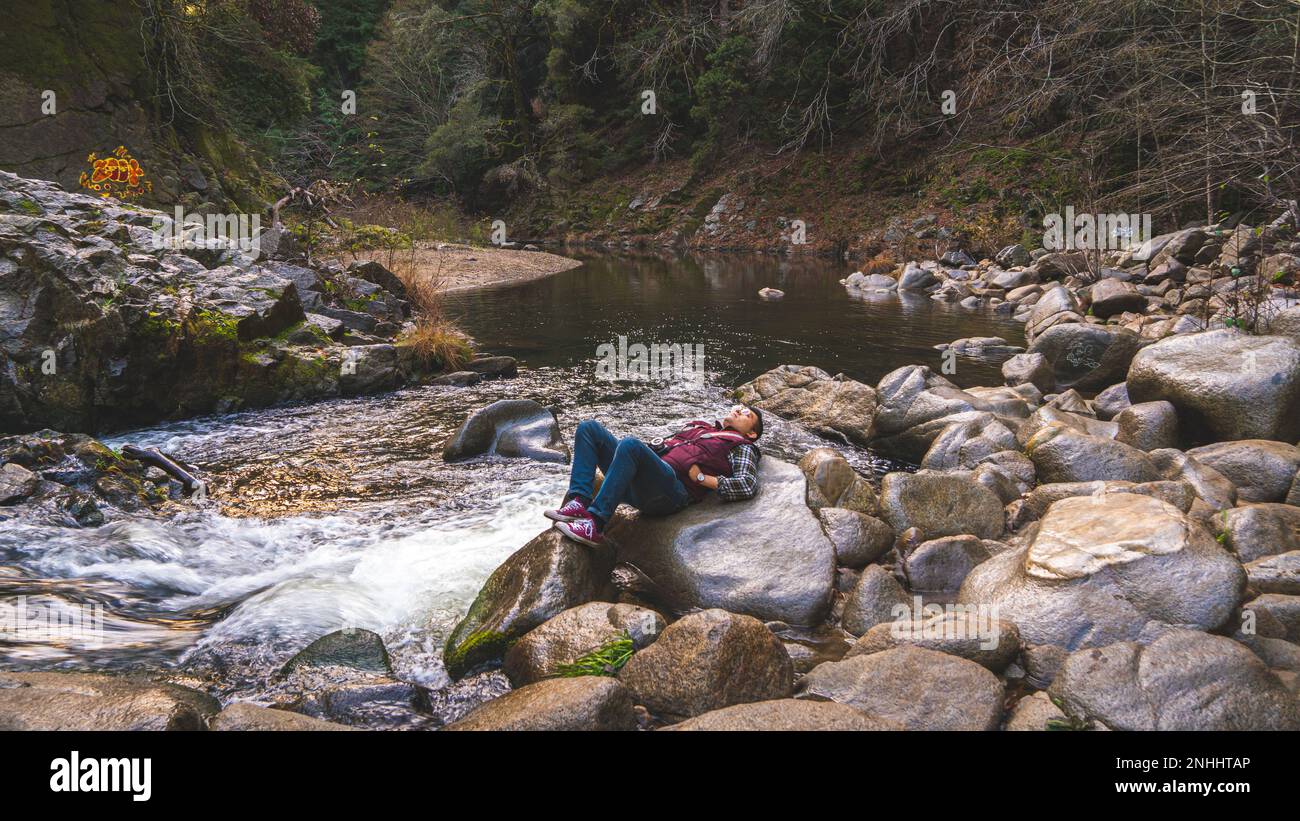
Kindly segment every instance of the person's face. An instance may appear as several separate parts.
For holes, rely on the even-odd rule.
[[[742,405],[737,405],[732,407],[730,411],[724,420],[724,426],[730,428],[747,436],[753,437],[757,421],[756,416],[752,410]]]

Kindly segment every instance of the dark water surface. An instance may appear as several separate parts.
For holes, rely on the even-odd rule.
[[[736,385],[780,364],[810,364],[873,384],[887,372],[907,364],[940,365],[940,354],[932,346],[968,336],[1001,336],[1014,345],[1024,345],[1023,326],[1009,317],[938,302],[922,294],[866,294],[847,290],[837,281],[855,270],[850,265],[820,258],[788,260],[771,256],[719,255],[705,257],[577,255],[587,264],[573,271],[518,286],[453,296],[450,307],[468,330],[493,351],[518,356],[533,365],[574,366],[595,359],[597,346],[626,335],[631,343],[704,344],[707,365],[721,384]],[[1000,359],[960,358],[952,380],[960,385],[1001,384]],[[756,292],[765,286],[785,291],[784,299],[762,300]]]
[[[528,397],[555,408],[567,439],[581,418],[595,417],[621,434],[659,435],[685,419],[717,416],[729,405],[729,389],[779,363],[811,364],[870,382],[903,363],[940,362],[932,345],[965,336],[998,335],[1022,345],[1019,324],[914,296],[854,298],[836,281],[852,270],[824,260],[787,262],[765,257],[664,258],[595,256],[583,267],[542,281],[453,296],[449,308],[486,351],[519,357],[521,376],[468,388],[422,387],[389,394],[189,420],[121,434],[109,444],[157,445],[192,462],[213,479],[212,499],[199,508],[165,516],[117,515],[97,529],[69,529],[32,516],[5,522],[0,534],[0,602],[20,596],[51,613],[101,607],[104,627],[94,642],[0,632],[0,668],[139,669],[186,676],[222,697],[268,701],[277,693],[276,671],[292,653],[327,632],[346,626],[370,628],[384,636],[400,677],[436,688],[447,684],[440,647],[492,569],[548,524],[540,514],[563,494],[566,466],[493,458],[448,465],[440,460],[441,443],[471,411],[501,398]],[[598,346],[621,335],[633,342],[703,345],[706,373],[700,381],[618,382],[594,379]],[[791,460],[825,441],[793,424],[770,420],[764,451]],[[998,382],[997,363],[960,358],[954,380],[963,385]],[[891,466],[865,449],[837,444],[862,473],[878,475]],[[764,302],[755,292],[766,285],[787,291],[782,301]]]

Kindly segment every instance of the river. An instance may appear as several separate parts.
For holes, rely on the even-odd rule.
[[[540,513],[563,495],[565,466],[488,458],[447,466],[439,457],[441,442],[474,409],[501,398],[531,398],[555,408],[567,438],[581,418],[595,417],[616,431],[658,436],[679,421],[722,414],[730,388],[780,363],[812,364],[874,384],[886,372],[907,363],[940,364],[933,345],[966,336],[995,335],[1023,345],[1022,327],[1011,319],[914,295],[852,296],[837,281],[853,269],[822,259],[795,261],[749,256],[682,257],[590,255],[584,266],[544,280],[449,296],[447,309],[487,352],[518,357],[520,377],[467,388],[423,387],[389,394],[195,419],[129,432],[104,440],[111,445],[155,445],[195,463],[214,480],[210,499],[197,509],[168,517],[118,515],[96,529],[71,529],[23,519],[7,522],[0,538],[0,591],[52,609],[99,604],[105,617],[102,641],[0,641],[0,666],[11,669],[130,669],[192,677],[222,697],[261,698],[274,687],[273,674],[295,650],[344,625],[368,628],[384,636],[399,676],[435,689],[448,684],[440,659],[442,641],[495,566],[548,524]],[[704,378],[651,383],[597,380],[599,345],[627,343],[701,345]],[[764,451],[789,460],[826,441],[786,422],[771,420],[764,441]],[[961,385],[1000,384],[998,361],[960,358],[952,379]],[[875,476],[896,466],[862,448],[837,444],[862,473]],[[784,299],[766,302],[756,294],[765,285],[786,291]]]

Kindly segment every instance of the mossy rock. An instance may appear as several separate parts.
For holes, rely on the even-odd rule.
[[[491,574],[465,616],[449,635],[444,652],[444,662],[449,675],[456,680],[481,666],[500,662],[506,650],[524,634],[567,609],[592,601],[613,601],[615,592],[609,580],[613,564],[613,552],[609,547],[589,548],[565,538],[556,530],[546,530],[513,554]]]
[[[381,637],[372,631],[360,628],[345,628],[328,634],[317,639],[295,655],[283,666],[282,672],[286,674],[305,668],[334,666],[387,675],[392,675],[393,671],[391,660]]]

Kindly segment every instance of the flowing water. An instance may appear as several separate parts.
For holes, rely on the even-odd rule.
[[[467,388],[423,387],[390,394],[204,418],[128,432],[105,441],[112,445],[158,446],[200,467],[214,482],[210,498],[199,507],[162,516],[116,515],[99,528],[69,529],[29,517],[7,521],[0,536],[0,601],[24,595],[29,611],[102,613],[102,630],[93,636],[0,634],[0,668],[133,669],[195,677],[220,695],[259,698],[272,687],[273,674],[293,652],[325,633],[345,626],[366,627],[384,636],[399,676],[435,689],[448,683],[440,659],[442,642],[492,569],[546,525],[540,513],[561,498],[567,475],[565,466],[490,457],[447,466],[439,457],[441,443],[471,411],[500,398],[528,397],[555,408],[567,439],[580,419],[594,416],[615,431],[650,436],[671,432],[676,421],[722,414],[731,387],[781,363],[812,364],[871,383],[896,366],[940,362],[933,345],[963,336],[998,335],[1023,345],[1019,323],[916,296],[853,297],[836,281],[851,270],[825,260],[793,262],[766,257],[660,258],[605,255],[586,258],[585,266],[548,279],[451,296],[449,310],[486,351],[519,357],[520,377]],[[598,345],[627,342],[703,345],[704,379],[622,383],[597,379]],[[770,420],[763,450],[788,460],[825,441],[790,423]],[[963,385],[998,384],[998,361],[960,358],[954,380]],[[836,443],[863,474],[878,475],[894,466],[864,449]],[[767,285],[787,292],[780,301],[763,301],[755,292]]]

